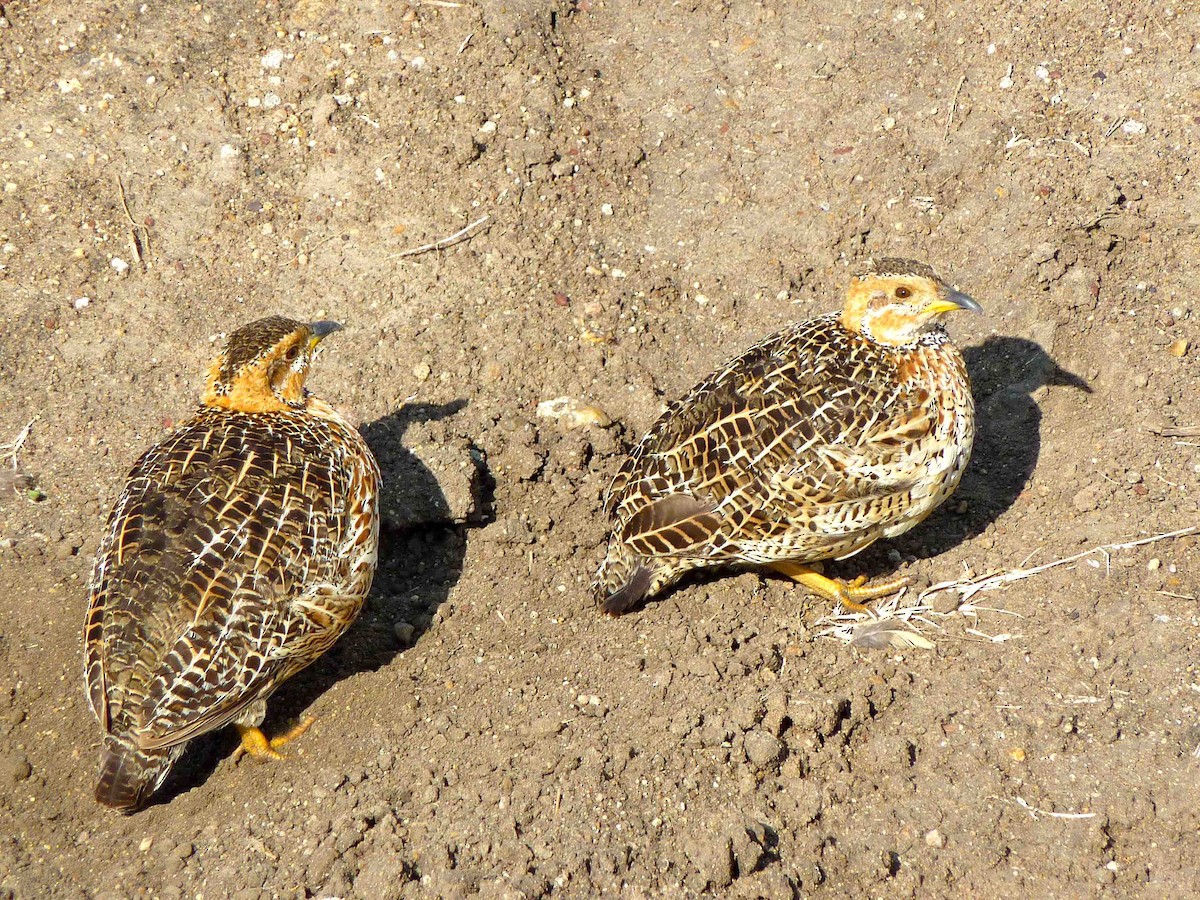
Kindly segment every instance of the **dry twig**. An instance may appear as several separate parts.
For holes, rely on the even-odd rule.
[[[130,227],[129,241],[132,254],[144,270],[146,266],[145,255],[150,254],[149,231],[146,225],[136,223],[131,211],[123,179],[118,173],[116,177],[121,203]]]
[[[945,126],[943,138],[944,142],[948,141],[950,132],[957,106],[960,93],[968,77],[964,74],[959,81],[952,99]]]
[[[35,416],[22,428],[13,441],[8,444],[0,445],[0,454],[9,460],[14,472],[19,470],[18,455],[21,451],[31,432],[32,427],[40,417]]]
[[[427,252],[444,249],[468,238],[474,236],[475,230],[492,219],[490,214],[486,214],[453,234],[430,243],[392,254],[389,258],[394,259],[409,257]]]
[[[1156,435],[1164,437],[1187,437],[1200,436],[1200,425],[1178,426],[1156,425],[1148,426],[1148,431]]]
[[[979,592],[994,589],[1008,583],[1018,581],[1060,566],[1075,562],[1097,553],[1102,553],[1107,557],[1111,551],[1122,550],[1198,533],[1200,526],[1191,526],[1174,531],[1136,540],[1094,547],[1068,557],[1027,569],[1018,569],[973,579],[943,582],[930,586],[916,598],[921,601],[934,594],[949,590],[958,590],[961,597],[960,602],[965,602]]]
[[[1035,819],[1040,815],[1054,818],[1074,820],[1088,819],[1096,817],[1096,813],[1063,813],[1046,811],[1032,806],[1022,797],[1019,796],[1015,798],[1015,803],[1030,813],[1031,817]]]

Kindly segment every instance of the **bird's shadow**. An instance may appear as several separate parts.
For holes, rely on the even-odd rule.
[[[401,440],[408,427],[449,417],[466,406],[465,399],[442,405],[426,404],[408,405],[360,428],[377,459],[384,479],[378,504],[383,512],[378,565],[370,594],[359,618],[325,655],[284,684],[270,699],[263,730],[269,737],[286,730],[317,699],[337,683],[356,674],[378,670],[419,639],[461,575],[466,546],[465,526],[450,523],[450,505],[434,474]],[[151,803],[166,804],[174,797],[204,782],[235,749],[239,741],[232,729],[223,729],[192,741]]]
[[[1021,337],[991,336],[981,344],[963,349],[976,406],[976,434],[972,458],[955,493],[921,525],[902,537],[876,545],[850,564],[872,576],[894,571],[895,565],[886,559],[889,548],[919,558],[937,556],[982,533],[1018,500],[1035,469],[1040,453],[1041,411],[1032,394],[1044,386],[1065,386],[1091,393],[1091,388],[1082,378],[1059,367],[1040,344]]]

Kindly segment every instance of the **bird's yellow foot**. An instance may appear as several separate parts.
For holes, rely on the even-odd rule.
[[[233,755],[236,763],[245,753],[257,759],[269,759],[278,760],[284,758],[278,749],[298,737],[308,730],[315,721],[315,717],[310,716],[281,735],[269,740],[259,728],[241,725],[236,726],[241,737],[241,743]]]
[[[868,586],[866,576],[861,576],[849,582],[828,578],[809,566],[796,562],[782,561],[770,564],[772,568],[799,583],[815,593],[832,601],[853,612],[869,612],[866,602],[892,594],[912,583],[908,576],[899,576]]]

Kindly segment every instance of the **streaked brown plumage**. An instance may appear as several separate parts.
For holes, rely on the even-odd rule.
[[[85,625],[85,674],[90,705],[105,732],[96,798],[103,804],[130,811],[139,808],[159,786],[189,739],[232,723],[240,727],[244,748],[255,756],[275,756],[282,739],[268,741],[259,730],[269,695],[283,682],[323,654],[356,618],[368,593],[376,565],[379,525],[377,463],[359,432],[327,404],[305,392],[304,381],[320,340],[341,326],[327,321],[310,325],[271,316],[237,329],[212,365],[198,413],[137,460],[112,510],[89,585],[89,608]]]
[[[605,509],[613,524],[607,553],[595,582],[605,612],[619,616],[696,568],[739,563],[772,566],[819,593],[850,606],[896,590],[904,579],[869,587],[825,578],[808,565],[853,555],[880,538],[896,537],[919,523],[956,488],[968,460],[974,436],[974,407],[964,361],[938,320],[949,310],[980,308],[972,299],[948,287],[927,264],[888,258],[851,281],[844,310],[793,325],[763,340],[673,402],[627,458],[610,487]]]

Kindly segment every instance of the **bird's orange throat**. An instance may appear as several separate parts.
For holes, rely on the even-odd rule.
[[[285,381],[281,392],[283,397],[272,390],[266,372],[266,364],[252,368],[241,374],[229,384],[223,384],[220,379],[222,361],[219,357],[210,366],[205,388],[201,401],[204,406],[246,413],[264,413],[294,410],[304,398],[304,373],[288,371],[284,377]],[[286,398],[295,397],[297,402],[293,403]]]

